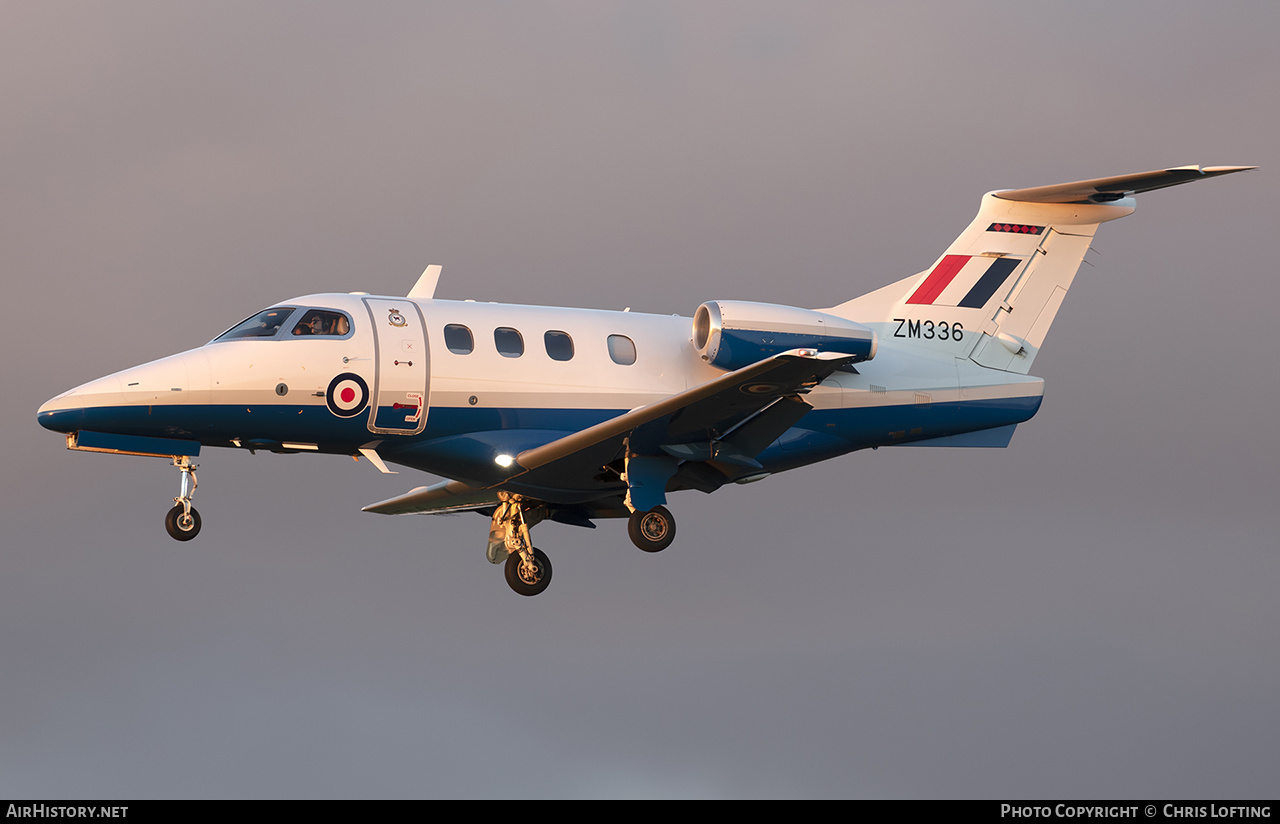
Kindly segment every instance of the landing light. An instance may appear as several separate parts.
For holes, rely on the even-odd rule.
[[[504,468],[510,467],[514,461],[513,455],[505,454],[500,454],[495,457],[495,462],[500,466]]]

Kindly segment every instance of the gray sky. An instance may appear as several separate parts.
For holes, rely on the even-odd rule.
[[[0,797],[1273,797],[1280,766],[1277,521],[1275,187],[1280,10],[1274,3],[604,3],[10,3],[0,6],[0,237],[6,304],[3,417],[0,582]],[[44,399],[100,375],[200,344],[257,309],[305,292],[358,290],[403,295],[427,262],[445,264],[439,296],[689,314],[705,299],[740,299],[826,307],[926,268],[973,216],[982,192],[1188,164],[1261,164],[1262,171],[1141,196],[1136,215],[1103,228],[1034,369],[1048,382],[1043,408],[1005,450],[877,450],[717,493],[676,495],[677,543],[657,557],[635,550],[618,521],[590,531],[549,523],[534,533],[556,566],[552,588],[534,600],[515,596],[483,557],[487,523],[479,516],[387,518],[358,510],[430,479],[410,473],[387,477],[344,458],[207,452],[200,459],[202,535],[183,546],[162,529],[179,474],[160,460],[70,453],[34,420]]]

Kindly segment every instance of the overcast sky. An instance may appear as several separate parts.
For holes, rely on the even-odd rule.
[[[1276,211],[1280,7],[1274,3],[756,2],[7,2],[0,6],[0,237],[5,304],[0,581],[0,797],[1015,797],[1272,798],[1280,768],[1280,657]],[[403,296],[427,263],[445,265],[438,296],[691,314],[701,301],[726,298],[826,307],[926,268],[971,219],[983,192],[1189,164],[1260,164],[1261,171],[1143,195],[1133,216],[1103,227],[1033,370],[1047,381],[1044,406],[1004,450],[886,449],[852,455],[746,487],[672,497],[680,532],[672,549],[651,557],[632,547],[619,520],[590,531],[549,523],[534,532],[556,567],[546,594],[521,599],[484,559],[484,517],[374,516],[359,509],[433,479],[407,471],[388,477],[347,458],[208,451],[199,458],[201,536],[179,545],[162,528],[180,478],[162,460],[73,453],[34,420],[39,403],[83,381],[197,345],[261,308],[303,293],[359,290]]]

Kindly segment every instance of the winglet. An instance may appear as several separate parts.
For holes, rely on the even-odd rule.
[[[412,289],[408,292],[407,298],[432,299],[442,271],[442,265],[434,264],[428,265]]]

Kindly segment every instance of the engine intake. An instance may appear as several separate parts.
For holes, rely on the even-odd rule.
[[[876,333],[868,327],[846,319],[820,312],[788,306],[740,301],[709,301],[698,307],[693,319],[693,343],[702,359],[715,367],[728,371],[736,370],[776,354],[799,348],[853,355],[859,363],[874,357],[878,343]]]

